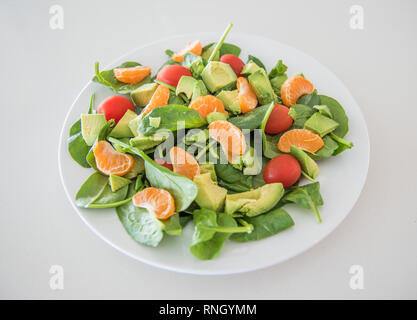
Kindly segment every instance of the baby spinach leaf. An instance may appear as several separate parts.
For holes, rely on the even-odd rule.
[[[271,159],[277,156],[278,155],[282,154],[278,149],[277,145],[282,133],[275,135],[271,135],[265,134],[265,140],[263,143],[263,155],[267,158]]]
[[[86,157],[86,161],[88,162],[90,166],[96,170],[97,170],[95,158],[94,153],[94,148],[97,142],[99,141],[106,140],[107,138],[110,134],[112,130],[115,125],[115,120],[111,119],[101,128],[95,142],[91,147]]]
[[[294,222],[290,215],[282,208],[278,208],[270,211],[264,214],[253,217],[244,217],[243,219],[249,224],[253,225],[254,229],[251,233],[236,233],[231,236],[231,239],[240,242],[245,242],[249,241],[260,240],[272,236],[293,226]]]
[[[179,213],[177,213],[173,215],[167,220],[163,221],[164,225],[164,231],[169,235],[179,236],[182,235],[182,227],[180,223],[180,218]]]
[[[320,193],[320,185],[318,181],[314,183],[309,184],[302,186],[297,186],[290,189],[288,193],[284,196],[283,201],[286,202],[292,202],[298,204],[307,209],[312,209],[319,224],[322,221],[317,207],[323,205],[323,200]]]
[[[253,188],[255,189],[260,187],[266,184],[263,178],[263,172],[265,167],[269,160],[265,157],[263,155],[262,160],[262,169],[260,173],[258,175],[254,176],[253,177]]]
[[[146,136],[149,136],[157,132],[158,130],[165,129],[172,131],[185,128],[195,128],[203,126],[205,123],[204,119],[201,116],[196,110],[180,105],[169,105],[161,108],[155,108],[142,119],[138,128],[138,132]],[[157,118],[161,118],[159,128],[156,128],[150,125],[150,118]]]
[[[89,204],[89,208],[107,208],[114,207],[120,205],[121,201],[125,200],[128,192],[129,186],[127,185],[123,187],[115,192],[112,191],[110,186],[108,182],[103,191],[97,199],[93,202]],[[131,200],[130,198],[129,201]]]
[[[201,260],[209,260],[219,255],[225,241],[229,238],[232,233],[241,232],[250,232],[253,230],[253,226],[249,225],[239,227],[233,217],[223,213],[217,214],[213,210],[203,209],[193,211],[195,230],[192,238],[192,242],[190,248],[191,253]]]
[[[67,139],[68,147],[68,151],[73,159],[79,164],[83,167],[89,168],[90,166],[86,159],[87,155],[90,150],[90,146],[88,146],[83,137],[81,131],[82,130],[81,125],[81,118],[71,126],[68,141]],[[93,111],[93,107],[95,96],[93,93],[90,100],[90,106],[88,112],[90,115]]]
[[[236,56],[239,56],[241,52],[241,48],[233,44],[229,43],[223,43],[220,49],[220,57],[226,54],[232,54]]]
[[[180,213],[179,220],[181,227],[184,228],[189,222],[193,220],[193,216],[191,214],[187,214],[183,215],[183,213]]]
[[[174,53],[175,52],[169,49],[167,49],[166,48],[165,53],[170,59]]]
[[[250,55],[248,55],[248,59],[246,63],[250,63],[248,62],[252,61],[257,65],[262,68],[266,71],[266,67],[265,66],[261,61],[261,60],[254,56]]]
[[[320,97],[317,93],[317,90],[314,90],[311,94],[307,94],[302,96],[297,100],[297,104],[308,105],[306,106],[312,107],[316,105],[320,105]]]
[[[336,150],[337,150],[339,146],[340,145],[329,136],[331,135],[327,135],[323,137],[324,146],[320,149],[320,150],[313,154],[312,153],[308,153],[309,156],[314,160],[318,160],[322,159],[327,158],[333,155]]]
[[[270,79],[274,78],[278,76],[283,76],[286,72],[288,68],[285,64],[284,65],[282,61],[280,58],[272,70],[270,71],[269,75],[268,75]]]
[[[108,184],[108,177],[98,172],[94,172],[82,185],[77,193],[75,198],[75,202],[78,207],[88,208],[90,204],[94,202],[103,192],[105,188]]]
[[[194,200],[197,195],[198,190],[196,185],[189,179],[181,175],[177,174],[153,161],[146,153],[139,149],[128,145],[116,139],[110,137],[109,141],[114,144],[118,144],[126,149],[130,153],[140,156],[145,161],[145,171],[147,179],[153,187],[164,189],[170,192],[175,201],[175,207],[177,212],[187,209]]]
[[[339,126],[332,132],[337,136],[343,138],[347,133],[349,128],[348,123],[348,118],[342,106],[334,99],[330,97],[323,95],[319,95],[320,101],[321,102],[315,104],[324,105],[325,105],[329,108],[334,120],[338,123],[339,123]]]
[[[252,176],[248,175],[244,175],[243,172],[235,168],[229,164],[215,164],[214,166],[218,180],[218,184],[226,189],[231,190],[236,192],[240,192],[249,191],[252,187]]]
[[[268,108],[261,123],[261,124],[260,128],[262,133],[262,138],[263,152],[264,154],[271,153],[269,152],[275,149],[270,150],[272,146],[269,144],[267,144],[267,138],[265,132],[265,127],[269,117],[271,113],[274,108],[274,102],[271,102],[268,106]]]
[[[154,214],[146,209],[137,207],[133,205],[132,201],[116,208],[117,215],[123,226],[129,235],[137,242],[144,245],[155,247],[159,244],[163,237],[164,223],[157,219]]]
[[[290,107],[290,110],[288,114],[294,119],[294,122],[291,128],[294,129],[299,129],[304,128],[304,124],[307,120],[315,112],[313,108],[309,106],[302,104],[297,104]]]
[[[92,81],[98,83],[102,84],[106,86],[112,90],[117,93],[124,94],[128,94],[132,91],[136,89],[140,86],[151,81],[151,79],[149,76],[144,79],[140,82],[131,84],[128,84],[118,81],[114,75],[113,69],[103,71],[99,72],[99,64],[97,61],[95,64],[95,75],[92,79]],[[132,67],[141,66],[141,64],[136,62],[126,62],[115,68],[128,68]]]
[[[236,126],[241,129],[249,129],[251,130],[260,128],[261,125],[266,113],[267,112],[270,105],[266,105],[260,106],[249,112],[243,115],[238,116],[230,118],[227,120]]]
[[[338,148],[336,150],[333,154],[333,156],[335,156],[347,149],[351,149],[353,146],[353,142],[349,141],[339,137],[335,134],[334,133],[330,133],[331,138],[338,144]]]
[[[168,101],[168,105],[182,105],[186,106],[187,105],[183,99],[179,96],[178,96],[174,93],[176,92],[170,91],[170,96]]]

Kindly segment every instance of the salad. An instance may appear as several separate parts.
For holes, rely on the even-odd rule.
[[[224,244],[228,240],[238,242],[257,241],[277,234],[295,225],[285,208],[286,204],[292,203],[309,210],[318,222],[322,221],[319,211],[323,201],[320,191],[318,161],[335,156],[352,147],[353,143],[344,138],[348,131],[348,118],[342,106],[333,98],[320,94],[304,74],[289,74],[287,67],[281,59],[269,71],[258,57],[249,55],[245,63],[240,56],[241,50],[236,44],[224,42],[232,26],[230,24],[218,41],[204,45],[198,40],[191,41],[180,51],[166,50],[167,60],[154,74],[152,68],[136,62],[128,61],[113,69],[101,71],[97,62],[93,81],[105,86],[115,94],[100,102],[96,109],[93,93],[89,108],[71,127],[68,142],[68,150],[72,158],[82,167],[94,169],[90,177],[82,184],[75,197],[76,206],[92,209],[114,208],[126,232],[139,244],[156,247],[163,239],[182,235],[183,228],[189,223],[195,229],[190,244],[190,253],[202,260],[212,259],[219,255]]]

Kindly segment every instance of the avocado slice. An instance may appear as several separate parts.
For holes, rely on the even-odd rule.
[[[195,199],[196,203],[202,208],[209,209],[218,212],[222,211],[226,197],[227,193],[226,189],[219,186],[211,179],[211,174],[207,172],[208,173],[199,174],[194,177],[193,182],[197,185],[198,191],[197,197]]]
[[[299,148],[295,146],[291,145],[290,150],[290,154],[296,158],[300,164],[302,169],[307,175],[313,179],[315,179],[317,176],[319,172],[319,168],[317,164],[312,158],[308,156],[308,154]]]
[[[210,92],[215,92],[221,89],[237,80],[237,77],[230,65],[228,64],[217,61],[210,61],[206,66],[202,72],[201,76],[204,83]]]
[[[134,164],[131,170],[126,174],[122,177],[129,179],[132,179],[138,176],[138,174],[143,173],[145,169],[144,162],[144,160],[140,157],[136,155],[132,155],[134,159]]]
[[[130,140],[130,144],[131,146],[140,148],[142,150],[147,150],[152,148],[160,144],[167,139],[167,135],[165,134],[156,133],[154,134],[149,136],[145,136],[141,134],[139,134],[135,137],[131,139]]]
[[[243,67],[243,68],[241,72],[242,75],[249,75],[260,69],[261,69],[256,63],[251,60]]]
[[[339,125],[336,121],[325,116],[318,112],[315,112],[304,124],[304,128],[312,131],[318,134],[322,137],[331,132],[335,130]]]
[[[100,131],[100,130],[107,122],[104,114],[99,113],[97,114],[81,114],[81,130],[82,136],[88,146],[92,146],[96,139]]]
[[[110,136],[117,138],[129,138],[134,136],[132,132],[129,127],[129,125],[130,121],[136,118],[137,114],[131,110],[129,109],[119,121],[115,127],[113,129],[110,134]]]
[[[192,101],[201,96],[204,96],[208,94],[207,88],[202,80],[197,80],[197,82],[194,87],[193,90],[192,97]]]
[[[264,69],[261,68],[248,76],[248,80],[250,84],[254,90],[260,104],[267,104],[274,101],[274,92],[268,77]]]
[[[130,96],[135,105],[139,107],[143,107],[147,105],[156,89],[157,89],[158,85],[157,83],[148,83],[141,86],[135,90],[131,92]]]
[[[211,112],[206,116],[206,120],[209,124],[215,121],[220,120],[226,120],[228,119],[228,115],[224,114],[226,113],[218,112]]]
[[[225,205],[225,213],[232,214],[237,211],[244,213],[249,217],[256,216],[263,213],[268,211],[274,207],[280,200],[284,193],[284,189],[282,183],[271,183],[250,191],[240,193],[232,194],[226,196]]]
[[[210,163],[206,163],[204,164],[200,164],[200,174],[209,173],[210,173],[211,177],[211,179],[215,182],[217,182],[217,176],[215,170],[214,164]]]
[[[118,191],[118,190],[127,185],[131,183],[132,181],[129,179],[111,174],[110,173],[109,181],[111,189],[114,192]]]
[[[241,112],[238,95],[238,89],[230,91],[226,90],[222,90],[216,97],[220,99],[223,103],[226,110],[230,111],[233,114],[240,114]]]
[[[134,118],[135,119],[130,120],[128,126],[131,131],[133,135],[133,136],[137,136],[138,134],[137,130],[143,117],[141,114]]]
[[[318,112],[327,117],[333,119],[333,116],[328,106],[326,105],[314,105],[313,108],[314,109],[318,110]]]
[[[196,87],[197,81],[197,80],[192,77],[188,76],[182,76],[179,81],[176,88],[176,92],[175,92],[177,96],[181,93],[185,94],[189,100],[190,99],[191,99],[193,92],[195,85]]]

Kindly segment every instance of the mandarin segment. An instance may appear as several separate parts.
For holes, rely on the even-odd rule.
[[[235,155],[242,155],[246,150],[246,141],[244,136],[241,130],[230,122],[223,120],[218,120],[209,124],[209,133],[211,137],[219,142],[225,154],[230,158]]]
[[[94,147],[93,151],[95,158],[97,169],[101,172],[107,175],[111,175],[122,176],[128,173],[132,168],[134,164],[134,158],[130,155],[119,152],[115,150],[109,142],[103,140],[98,142]]]
[[[148,187],[137,193],[133,196],[132,201],[135,207],[141,207],[145,208],[154,213],[157,218],[162,220],[167,219],[175,213],[175,202],[172,196],[169,192],[165,190],[152,187]]]
[[[206,120],[206,116],[211,113],[214,112],[218,112],[223,113],[228,116],[228,112],[225,109],[222,101],[216,97],[211,95],[207,95],[205,96],[201,96],[194,100],[189,106],[189,108],[193,109],[200,113],[200,114],[204,120]]]
[[[199,56],[202,54],[202,46],[199,40],[195,40],[190,42],[189,42],[186,47],[179,52],[172,55],[172,59],[177,62],[183,62],[185,54],[189,52]]]
[[[257,97],[254,90],[253,89],[250,85],[246,78],[242,77],[239,77],[236,84],[238,89],[239,94],[238,95],[240,108],[242,112],[242,113],[246,113],[254,109],[258,103]]]
[[[147,66],[135,66],[137,67],[123,68],[117,68],[113,70],[114,75],[117,80],[121,82],[130,84],[133,83],[138,83],[141,81],[151,73],[151,68]]]
[[[302,76],[294,76],[293,78],[287,79],[281,87],[281,97],[284,104],[289,107],[295,105],[300,96],[314,92],[314,87],[312,83]]]
[[[290,146],[295,146],[307,152],[314,153],[321,149],[324,145],[322,138],[318,135],[308,130],[304,129],[295,129],[285,132],[280,138],[278,144],[278,148],[281,152],[290,153]]]
[[[147,106],[143,109],[142,114],[145,115],[154,109],[158,107],[165,106],[168,104],[170,94],[169,89],[169,88],[163,85],[159,85],[153,94]]]
[[[200,173],[200,168],[198,163],[194,157],[185,150],[179,147],[172,147],[170,151],[170,157],[174,172],[184,176],[193,181],[194,177]]]

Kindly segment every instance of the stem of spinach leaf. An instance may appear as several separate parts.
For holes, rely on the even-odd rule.
[[[88,114],[92,114],[93,113],[93,109],[95,97],[95,93],[94,92],[91,96],[90,100],[90,104],[88,112]]]
[[[230,23],[225,30],[222,36],[218,42],[217,42],[215,47],[208,60],[208,63],[212,61],[217,53],[220,49],[228,33],[234,24]]]
[[[108,86],[113,87],[113,85],[108,81],[102,77],[99,71],[99,62],[95,62],[95,73],[97,77],[102,83],[107,85]]]
[[[322,220],[317,207],[313,201],[311,197],[308,193],[307,191],[303,190],[303,191],[306,195],[306,197],[310,206],[313,211],[318,222],[321,223],[322,221]]]
[[[132,197],[130,197],[126,199],[118,202],[113,203],[101,204],[96,204],[92,203],[88,205],[88,208],[111,208],[120,206],[129,202],[132,200]]]

